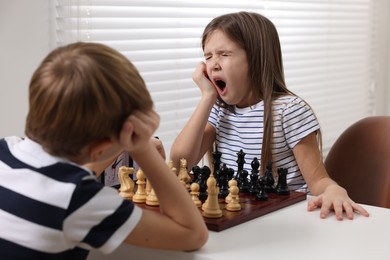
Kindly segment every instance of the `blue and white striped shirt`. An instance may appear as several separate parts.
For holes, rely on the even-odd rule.
[[[319,124],[313,112],[306,102],[298,97],[289,95],[277,98],[273,103],[273,133],[272,142],[273,168],[274,172],[277,168],[288,168],[287,180],[290,190],[301,191],[307,192],[307,186],[300,171],[292,150],[297,143],[309,134],[319,129]],[[213,125],[216,130],[216,142],[218,151],[222,153],[221,159],[222,163],[226,163],[227,167],[232,168],[237,172],[237,154],[241,149],[245,154],[245,160],[244,169],[251,173],[251,163],[254,157],[258,158],[260,163],[263,134],[264,104],[262,101],[253,106],[245,108],[239,108],[235,107],[235,111],[231,112],[226,109],[214,105],[209,117],[209,123]]]
[[[85,259],[90,249],[95,248],[104,253],[110,253],[120,245],[139,221],[142,211],[131,203],[122,199],[116,190],[98,183],[91,171],[46,153],[40,145],[27,138],[23,140],[16,136],[0,140],[0,259]]]

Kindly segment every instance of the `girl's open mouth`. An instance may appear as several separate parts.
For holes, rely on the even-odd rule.
[[[225,89],[226,85],[226,83],[224,81],[220,80],[216,80],[215,83],[215,85],[219,88],[221,92]]]

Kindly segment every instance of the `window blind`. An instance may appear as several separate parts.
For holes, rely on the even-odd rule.
[[[258,12],[269,18],[277,27],[281,41],[287,86],[311,105],[319,120],[323,135],[323,150],[325,155],[333,143],[345,128],[359,119],[374,113],[375,84],[375,58],[376,30],[375,16],[376,8],[374,0],[291,0],[269,1],[247,0],[206,0],[189,1],[171,0],[57,0],[53,9],[57,27],[55,38],[56,46],[78,41],[90,41],[104,43],[120,51],[136,65],[144,79],[155,103],[156,109],[161,117],[161,124],[156,133],[163,142],[168,156],[173,141],[192,113],[200,97],[200,91],[192,81],[192,73],[197,63],[203,60],[200,39],[203,29],[211,19],[221,14],[245,10]]]

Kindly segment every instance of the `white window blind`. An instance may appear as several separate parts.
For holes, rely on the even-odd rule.
[[[57,33],[55,41],[57,46],[77,41],[90,41],[104,43],[120,51],[135,64],[144,78],[155,102],[156,109],[161,116],[161,124],[157,132],[164,144],[168,156],[173,141],[184,125],[193,111],[200,97],[200,92],[191,79],[192,73],[197,63],[203,59],[200,40],[203,29],[211,19],[221,14],[243,10],[258,12],[269,18],[277,27],[281,41],[287,87],[308,101],[316,113],[322,127],[324,150],[325,155],[335,140],[347,126],[361,118],[374,113],[375,73],[376,68],[375,57],[376,31],[375,14],[376,8],[374,0],[295,0],[266,1],[250,0],[201,0],[193,1],[165,0],[57,0],[53,13],[57,22]]]

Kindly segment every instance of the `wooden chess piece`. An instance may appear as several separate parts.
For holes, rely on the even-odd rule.
[[[146,194],[146,204],[150,206],[159,206],[159,202],[152,185],[150,181],[147,178],[146,181],[146,186],[145,190]]]
[[[159,202],[157,197],[153,188],[152,187],[146,198],[146,204],[150,206],[159,206]]]
[[[257,195],[256,193],[256,200],[261,201],[267,201],[268,199],[268,195],[265,186],[265,177],[263,176],[261,176],[258,181],[259,181],[259,191]]]
[[[138,203],[145,203],[146,201],[146,197],[145,184],[146,184],[145,180],[146,178],[141,168],[137,171],[136,178],[137,176],[137,182],[136,180],[137,186],[137,190],[134,196],[133,197],[133,202]]]
[[[275,182],[272,171],[272,162],[270,159],[267,163],[265,172],[264,176],[265,184],[265,188],[264,186],[266,193],[275,192],[274,184]]]
[[[235,186],[239,187],[238,186],[238,184],[236,180],[235,179],[231,179],[231,181],[230,179],[228,183],[229,189],[229,193],[225,199],[225,202],[228,203],[230,202],[232,195],[230,191],[231,188]],[[239,195],[237,195],[237,199],[239,200]]]
[[[287,184],[287,175],[288,169],[284,168],[278,168],[277,173],[278,171],[278,182],[276,188],[276,193],[280,195],[289,195],[290,193],[290,191]]]
[[[218,197],[219,189],[216,184],[216,180],[213,175],[209,175],[211,176],[207,179],[207,189],[208,197],[205,203],[205,204],[204,208],[202,205],[203,212],[203,216],[207,218],[217,218],[222,217],[222,211],[219,206]]]
[[[226,210],[231,211],[237,211],[241,210],[241,206],[239,202],[237,196],[238,198],[239,188],[236,186],[232,186],[230,189],[231,199],[227,205],[226,206]]]
[[[199,191],[200,187],[198,183],[195,182],[190,185],[191,193],[190,191],[191,197],[194,203],[197,207],[201,207],[202,203],[199,198]]]
[[[186,159],[182,158],[181,160],[180,158],[180,167],[178,175],[179,180],[184,181],[186,185],[186,189],[189,190],[190,190],[190,179],[191,179],[188,172],[187,167],[187,163]]]
[[[147,196],[148,196],[152,189],[152,186],[149,180],[146,178],[145,181],[146,182],[145,187],[145,191]]]
[[[135,186],[134,182],[130,177],[129,175],[134,173],[134,168],[131,167],[121,166],[118,171],[118,175],[120,182],[119,195],[125,199],[132,200],[132,199],[134,195],[134,186]]]

